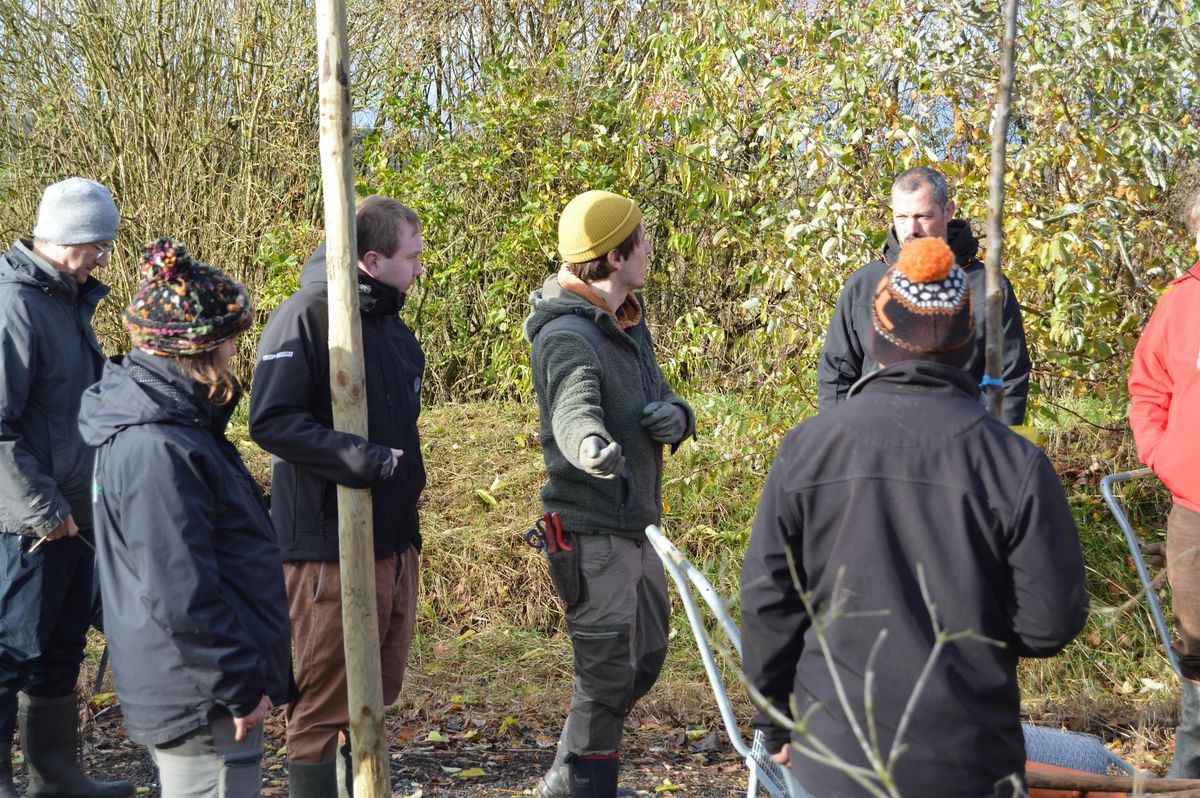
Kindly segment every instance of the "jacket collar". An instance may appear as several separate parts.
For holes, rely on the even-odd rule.
[[[395,288],[379,281],[359,269],[357,269],[360,313],[364,316],[372,317],[376,316],[395,315],[403,306],[406,295],[401,293]]]
[[[175,358],[159,356],[134,348],[124,360],[124,364],[130,375],[148,395],[174,417],[198,426],[205,426],[218,436],[223,435],[233,411],[241,396],[240,390],[227,405],[217,406],[210,401],[204,387],[182,373]],[[143,374],[148,373],[150,379],[139,379],[137,373],[140,368]]]
[[[849,389],[848,397],[861,393],[872,393],[899,390],[944,396],[968,397],[977,401],[980,390],[971,375],[962,369],[928,361],[910,360],[899,362],[875,371],[861,378]]]
[[[947,244],[955,255],[956,263],[961,267],[965,267],[974,260],[979,250],[979,243],[967,222],[961,219],[951,219],[947,226]],[[899,256],[902,246],[897,237],[894,226],[889,228],[888,239],[881,257],[884,263],[890,267],[895,264]]]

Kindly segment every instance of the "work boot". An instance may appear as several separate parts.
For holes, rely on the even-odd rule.
[[[1184,678],[1181,681],[1181,702],[1180,721],[1175,733],[1175,749],[1173,761],[1167,777],[1179,779],[1200,779],[1200,683]]]
[[[0,798],[19,798],[14,784],[13,777],[11,746],[11,740],[6,744],[0,744]]]
[[[18,723],[30,780],[24,798],[125,798],[134,794],[134,785],[128,781],[101,782],[92,779],[84,773],[79,761],[78,711],[75,693],[55,698],[30,697],[22,692],[19,696]]]
[[[570,768],[565,762],[554,765],[542,776],[534,787],[532,794],[534,798],[572,798]],[[615,794],[616,798],[636,798],[636,792],[618,786]]]
[[[533,789],[533,798],[571,798],[570,770],[568,764],[560,763],[552,766],[539,780]]]
[[[572,756],[568,764],[571,788],[568,798],[636,798],[636,792],[617,786],[620,763],[619,757],[592,758]]]
[[[288,761],[288,785],[290,798],[337,798],[337,762],[315,763],[303,763]]]

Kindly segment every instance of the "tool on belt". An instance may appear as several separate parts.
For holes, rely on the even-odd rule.
[[[525,532],[524,539],[529,545],[545,552],[551,579],[556,592],[568,607],[572,606],[582,599],[583,588],[578,549],[569,543],[567,539],[575,537],[564,531],[558,513],[545,512],[542,519],[534,523],[535,527]]]

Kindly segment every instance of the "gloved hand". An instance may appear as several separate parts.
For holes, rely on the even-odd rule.
[[[621,453],[621,446],[615,442],[606,444],[603,438],[593,435],[584,439],[580,446],[579,457],[583,470],[589,474],[606,479],[614,478],[624,472],[625,466],[625,459]]]
[[[687,421],[685,411],[677,405],[668,402],[656,401],[645,406],[641,423],[651,438],[660,443],[667,444],[675,444],[681,441],[685,433]]]

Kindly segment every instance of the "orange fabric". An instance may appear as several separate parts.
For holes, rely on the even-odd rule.
[[[635,295],[630,293],[616,313],[609,309],[606,302],[592,289],[590,285],[578,277],[563,265],[558,273],[557,278],[560,286],[585,299],[593,305],[606,311],[614,320],[623,331],[638,324],[642,317],[642,308]]]
[[[1175,502],[1200,513],[1200,457],[1196,449],[1196,441],[1200,440],[1200,265],[1198,261],[1186,275],[1174,281],[1160,299],[1136,347],[1128,383],[1130,398],[1129,420],[1135,439],[1138,456],[1168,487]]]
[[[1029,789],[1028,794],[1029,798],[1128,798],[1128,793],[1103,792],[1038,789]],[[1046,773],[1095,775],[1080,771],[1028,760],[1026,764],[1026,772],[1039,772]]]

